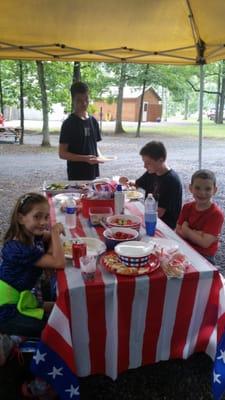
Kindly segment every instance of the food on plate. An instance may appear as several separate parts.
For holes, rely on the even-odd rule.
[[[126,196],[127,199],[130,200],[140,199],[143,198],[143,194],[140,192],[136,190],[129,190],[125,192]]]
[[[113,223],[113,224],[121,226],[132,226],[134,224],[132,220],[130,219],[116,218],[112,221]]]
[[[71,256],[72,258],[72,241],[64,241],[63,244],[64,254],[68,256]]]
[[[77,190],[83,192],[87,191],[88,189],[88,188],[87,184],[81,183],[69,183],[71,184],[65,183],[51,183],[46,186],[46,190],[49,191],[59,191],[63,190],[67,191],[68,190],[72,191]]]
[[[106,222],[109,227],[122,227],[133,228],[137,230],[139,230],[142,222],[142,218],[138,216],[134,215],[126,214],[117,214],[113,216],[107,218]]]
[[[159,260],[156,261],[156,256],[151,262],[151,258],[149,261],[148,265],[139,268],[133,267],[129,267],[124,264],[120,261],[118,256],[114,253],[110,253],[102,257],[101,261],[103,265],[108,271],[121,275],[137,276],[151,273],[152,272],[159,267]]]
[[[129,233],[119,231],[117,232],[116,232],[110,235],[109,233],[108,238],[118,240],[126,240],[130,239],[134,237],[134,235]]]
[[[107,228],[103,233],[104,239],[108,250],[113,249],[118,243],[125,242],[133,240],[137,240],[138,236],[138,234],[137,230],[131,228],[121,227],[110,227],[112,228]]]
[[[138,269],[134,267],[128,267],[121,262],[119,260],[118,256],[114,254],[110,254],[112,255],[108,255],[104,256],[103,261],[109,271],[110,270],[111,272],[115,272],[119,274],[128,275],[141,275],[148,272],[150,268],[146,267],[140,268]]]
[[[53,183],[46,186],[47,191],[48,190],[56,190],[65,189],[65,184],[59,183]]]

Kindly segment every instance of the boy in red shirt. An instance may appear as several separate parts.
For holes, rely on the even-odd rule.
[[[219,235],[220,235],[224,219],[223,211],[214,203],[212,201],[212,196],[217,192],[215,173],[205,169],[197,171],[193,174],[189,188],[195,200],[184,205],[177,222],[176,231],[180,236],[192,245],[198,252],[212,263],[214,264],[214,256],[218,248]]]

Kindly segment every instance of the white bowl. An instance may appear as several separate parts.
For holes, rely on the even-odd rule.
[[[130,242],[125,242],[118,244],[115,246],[114,250],[119,257],[121,261],[122,262],[126,265],[130,267],[141,267],[147,264],[149,259],[149,257],[153,250],[154,246],[155,245],[151,242],[147,243],[142,241],[128,241]]]

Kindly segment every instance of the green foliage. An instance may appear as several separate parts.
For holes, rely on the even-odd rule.
[[[191,66],[179,67],[167,65],[149,65],[147,69],[145,64],[127,64],[125,80],[126,85],[137,87],[141,87],[145,78],[147,87],[153,87],[161,97],[164,89],[167,93],[168,115],[174,115],[177,113],[184,113],[185,104],[188,102],[188,110],[189,114],[197,112],[199,100],[199,66]],[[101,99],[103,94],[108,93],[107,103],[111,104],[115,100],[116,96],[112,92],[110,95],[110,87],[117,87],[120,79],[121,64],[89,63],[82,62],[80,65],[81,75],[81,80],[85,81],[89,85],[91,94],[91,99],[96,100]],[[49,107],[49,112],[52,108],[53,104],[60,103],[66,111],[71,109],[70,87],[72,82],[73,67],[73,63],[69,62],[44,62],[45,77]],[[19,107],[19,74],[18,61],[1,60],[0,65],[1,79],[4,104],[6,105]],[[40,90],[38,81],[36,63],[33,61],[23,61],[24,85],[25,106],[41,109],[41,101]],[[205,74],[205,90],[213,92],[217,91],[218,70],[220,63],[216,63],[204,66]],[[216,98],[216,93],[204,93],[204,109],[207,110],[215,106]]]

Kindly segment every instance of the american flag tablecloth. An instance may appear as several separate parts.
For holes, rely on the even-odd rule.
[[[185,359],[195,352],[204,352],[214,358],[218,341],[224,328],[225,298],[224,288],[221,276],[217,269],[197,253],[162,222],[158,220],[157,231],[156,235],[177,240],[181,251],[187,256],[191,264],[187,271],[182,279],[168,279],[160,268],[149,275],[134,277],[117,276],[110,273],[100,266],[95,282],[84,282],[79,269],[69,267],[59,272],[57,276],[59,295],[43,335],[45,342],[49,343],[50,347],[61,355],[67,364],[78,376],[82,377],[98,373],[105,374],[115,379],[120,372],[143,365],[173,358],[181,358]],[[90,236],[102,239],[103,228],[97,228],[91,227],[86,219],[79,215],[76,231],[80,236]],[[130,214],[143,215],[143,204],[136,202],[129,202],[126,208],[126,213]],[[63,214],[58,211],[53,197],[52,202],[52,220],[63,221]],[[144,227],[140,230],[144,233]]]

